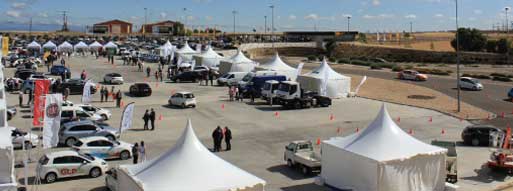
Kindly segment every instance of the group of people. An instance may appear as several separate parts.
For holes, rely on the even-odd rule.
[[[142,119],[144,120],[144,125],[143,129],[145,130],[149,130],[153,131],[155,128],[155,124],[156,114],[153,108],[151,108],[151,112],[147,109],[144,114]],[[149,129],[148,124],[149,120],[151,123],[151,129]]]
[[[132,154],[133,164],[137,164],[139,162],[143,163],[142,162],[146,161],[146,150],[145,146],[144,141],[141,141],[140,144],[136,142],[133,146],[132,149]],[[140,156],[140,160],[139,158]]]
[[[100,88],[101,102],[108,102],[109,95],[110,97],[111,95],[114,101],[115,99],[116,103],[116,107],[121,107],[122,94],[120,90],[118,90],[115,94],[115,87],[113,86],[111,87],[111,91],[109,92],[108,88],[105,86],[103,86]]]
[[[213,131],[212,136],[214,143],[213,153],[214,152],[220,152],[222,149],[222,141],[224,138],[226,145],[226,151],[232,150],[231,149],[231,145],[232,133],[230,129],[226,126],[223,130],[220,126],[216,126],[218,127]]]

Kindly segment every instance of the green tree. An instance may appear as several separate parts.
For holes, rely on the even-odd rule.
[[[357,38],[358,41],[363,43],[367,43],[367,39],[366,34],[362,33],[359,33],[358,36],[358,40]]]
[[[457,32],[458,33],[459,41],[459,45],[460,50],[465,51],[482,51],[485,47],[487,40],[487,39],[480,31],[476,29],[464,28],[459,28]],[[456,38],[451,41],[452,48],[453,47],[456,51]]]
[[[332,39],[333,40],[328,41],[325,45],[328,56],[329,55],[328,57],[332,57],[335,49],[337,45],[336,41]]]
[[[503,54],[507,52],[509,51],[507,50],[511,50],[511,41],[510,41],[506,39],[503,38],[498,40],[496,44],[497,48],[497,53],[501,53]]]
[[[496,40],[488,40],[486,44],[486,51],[489,52],[497,52],[497,44],[498,44]]]

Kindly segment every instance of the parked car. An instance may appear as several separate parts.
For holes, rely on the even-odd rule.
[[[20,78],[21,80],[25,80],[29,78],[31,75],[35,73],[35,71],[30,69],[22,69],[20,70],[16,70],[15,75],[16,78]]]
[[[448,182],[454,184],[457,182],[458,178],[457,163],[457,159],[456,142],[450,141],[444,141],[434,140],[430,143],[433,145],[447,149],[446,158],[446,182]]]
[[[7,128],[12,131],[11,132],[12,143],[14,148],[20,148],[20,149],[24,147],[27,148],[32,148],[37,146],[39,142],[39,136],[38,136],[35,134],[30,133],[30,134],[17,128],[13,127],[5,127]]]
[[[151,86],[147,83],[136,83],[132,85],[131,85],[129,89],[129,94],[133,96],[151,96],[152,92]]]
[[[504,136],[504,131],[501,130],[494,126],[488,125],[470,125],[472,126],[468,126],[461,132],[461,137],[465,145],[480,146],[492,146],[497,145],[499,141],[498,140],[499,138]]]
[[[81,107],[75,106],[63,106],[61,110],[61,124],[63,124],[70,121],[77,120],[85,120],[100,121],[105,119],[100,115],[95,113],[91,113],[86,111]]]
[[[86,83],[86,81],[78,78],[72,78],[74,79],[70,79],[60,84],[56,89],[57,92],[62,92],[67,88],[71,89],[70,90],[70,94],[75,95],[84,93],[83,92],[83,90]],[[97,90],[95,85],[93,84],[91,87],[91,94],[95,94]]]
[[[53,75],[59,75],[69,73],[71,73],[71,71],[66,67],[62,65],[53,65],[50,70],[50,73]]]
[[[237,83],[243,79],[248,73],[249,72],[230,72],[223,75],[217,79],[217,84],[221,86],[228,85],[237,85]]]
[[[284,159],[289,167],[292,168],[299,167],[304,175],[309,175],[313,171],[321,169],[321,159],[320,154],[315,152],[312,145],[311,141],[294,141],[285,147]]]
[[[398,78],[404,80],[409,80],[422,81],[426,81],[428,78],[428,76],[424,74],[419,73],[418,71],[412,70],[404,70],[398,73]]]
[[[90,113],[91,114],[95,114],[100,116],[104,119],[102,120],[107,120],[111,118],[112,114],[110,110],[105,109],[94,106],[90,104],[78,104],[74,106],[80,107],[85,111]]]
[[[118,159],[125,160],[129,159],[132,155],[131,150],[133,145],[122,141],[116,141],[110,140],[105,137],[97,136],[89,137],[79,139],[73,146],[73,149],[80,153],[87,154],[100,158],[105,159]]]
[[[119,135],[119,129],[111,127],[105,123],[98,123],[88,120],[83,121],[75,121],[66,123],[60,128],[59,135],[59,143],[71,147],[81,138],[96,136],[103,136],[111,140],[115,140]]]
[[[199,73],[204,72],[208,72],[209,70],[209,68],[205,66],[195,66],[193,70],[195,72],[201,72]]]
[[[95,157],[79,153],[75,151],[58,151],[45,154],[44,156],[40,158],[38,162],[39,170],[37,171],[38,175],[41,179],[47,183],[52,183],[61,178],[83,176],[89,176],[92,178],[96,178],[100,176],[108,170],[108,166],[105,160]]]
[[[109,73],[104,76],[103,81],[104,83],[115,84],[123,84],[124,82],[122,75],[118,73]]]
[[[196,99],[193,93],[189,92],[178,92],[171,96],[170,97],[168,101],[169,105],[181,106],[182,108],[191,107],[196,107]]]
[[[17,113],[17,110],[15,106],[9,106],[7,109],[7,120],[11,120]]]
[[[196,82],[201,79],[201,77],[200,73],[193,71],[186,71],[188,72],[183,72],[177,75],[172,76],[170,80],[174,82],[180,83],[181,82]]]
[[[49,77],[44,75],[45,74],[39,73],[35,73],[31,74],[28,78],[28,80],[44,79],[49,80],[50,80],[50,81],[52,85],[55,81],[55,79]]]
[[[464,89],[473,90],[480,91],[478,90],[483,90],[483,86],[479,81],[479,80],[473,78],[467,77],[461,77],[459,83],[460,88]]]

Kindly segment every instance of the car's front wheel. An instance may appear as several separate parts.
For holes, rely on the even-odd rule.
[[[66,139],[65,143],[68,147],[72,147],[76,142],[76,139],[72,137],[71,137],[67,139]]]
[[[120,155],[121,160],[126,160],[130,158],[130,154],[129,151],[125,150],[121,152]]]
[[[116,138],[112,135],[109,135],[105,136],[106,138],[112,141],[116,140],[114,139]]]
[[[89,176],[92,178],[96,178],[102,175],[101,169],[97,167],[95,167],[91,169],[89,173]]]
[[[56,173],[52,172],[51,172],[47,174],[46,173],[45,179],[44,179],[46,183],[52,183],[56,181],[57,180],[57,176]]]

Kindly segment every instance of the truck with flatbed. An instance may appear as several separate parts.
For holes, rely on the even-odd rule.
[[[313,172],[317,172],[321,170],[321,158],[320,154],[315,152],[311,141],[301,140],[303,141],[294,141],[290,143],[285,147],[284,158],[286,162],[288,167],[293,168],[299,168],[304,175],[308,175]]]
[[[275,104],[281,105],[287,109],[298,109],[316,107],[326,107],[330,106],[332,101],[329,97],[320,95],[316,92],[308,92],[303,90],[298,82],[290,81],[282,81],[279,85],[277,90],[275,91],[276,97],[271,101]]]

